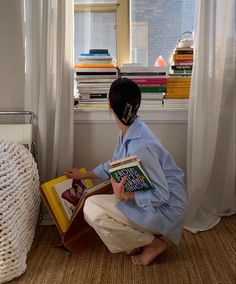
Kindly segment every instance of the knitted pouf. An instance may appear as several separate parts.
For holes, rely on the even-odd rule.
[[[37,166],[30,152],[22,145],[3,140],[0,140],[0,283],[3,283],[21,275],[26,269],[26,258],[32,244],[35,232],[36,225],[38,220],[40,200],[39,193],[39,179]]]

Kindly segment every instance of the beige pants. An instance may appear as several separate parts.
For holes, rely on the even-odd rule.
[[[154,237],[151,233],[143,231],[125,217],[116,207],[117,200],[116,200],[114,195],[97,195],[89,197],[86,201],[84,207],[84,217],[87,222],[97,233],[111,252],[114,253],[126,251],[129,254],[133,249],[144,246],[152,242]]]

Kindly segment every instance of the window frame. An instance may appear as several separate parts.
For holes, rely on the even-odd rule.
[[[116,17],[117,21],[116,26],[116,47],[117,53],[116,60],[118,65],[125,63],[130,63],[130,7],[129,0],[120,0],[115,3],[91,3],[93,2],[87,3],[74,3],[74,13],[77,13],[85,11],[98,11],[105,12],[109,11],[116,12]]]

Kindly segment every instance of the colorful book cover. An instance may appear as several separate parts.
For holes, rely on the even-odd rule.
[[[87,187],[82,181],[78,180],[74,180],[70,178],[64,181],[54,185],[53,187],[56,197],[61,204],[66,215],[69,220],[70,220],[72,216],[76,206],[81,198],[84,192]]]
[[[59,177],[51,180],[42,184],[41,188],[45,196],[53,214],[63,234],[64,233],[65,233],[69,226],[70,219],[71,215],[66,212],[65,208],[65,204],[62,203],[60,198],[58,198],[58,196],[55,191],[55,188],[60,188],[60,184],[63,189],[63,192],[67,192],[66,191],[71,189],[72,187],[72,183],[73,179],[71,179],[64,175],[64,176]],[[85,187],[87,188],[92,186],[93,185],[90,179],[87,179],[83,181]],[[69,201],[65,199],[68,198],[68,194],[64,193],[64,198],[61,199],[67,201]],[[86,168],[81,168],[80,171],[82,172],[86,172]],[[74,189],[76,186],[77,181],[74,181]],[[73,194],[72,191],[71,194]]]
[[[42,190],[48,202],[60,228],[63,233],[68,229],[69,225],[69,219],[65,213],[62,205],[57,198],[53,189],[53,186],[58,183],[63,182],[68,179],[66,176],[61,176],[61,177],[54,179],[45,183],[41,185]]]
[[[144,191],[153,190],[154,188],[152,183],[141,166],[139,160],[135,160],[137,161],[133,161],[126,164],[122,164],[115,167],[110,168],[109,172],[116,182],[120,182],[124,176],[128,177],[124,185],[124,190],[127,192]]]

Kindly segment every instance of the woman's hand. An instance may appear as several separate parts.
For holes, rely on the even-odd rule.
[[[74,168],[67,170],[63,173],[68,177],[79,180],[82,179],[93,179],[98,177],[92,172],[94,171],[88,171],[84,173],[81,173],[79,169],[77,168]]]
[[[123,177],[121,181],[118,184],[111,176],[111,182],[113,189],[114,195],[115,193],[116,198],[122,201],[128,201],[127,196],[124,190],[124,185],[127,179],[127,177]]]
[[[85,175],[78,170],[80,169],[74,168],[71,169],[67,170],[63,173],[67,176],[67,177],[79,180],[84,178],[83,176]]]

